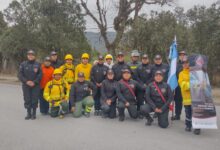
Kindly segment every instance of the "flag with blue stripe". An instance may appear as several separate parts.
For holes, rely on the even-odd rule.
[[[177,66],[178,56],[177,47],[176,40],[174,40],[170,48],[169,57],[170,61],[171,59],[169,74],[167,83],[170,85],[172,91],[174,91],[178,85],[177,76],[176,77]]]

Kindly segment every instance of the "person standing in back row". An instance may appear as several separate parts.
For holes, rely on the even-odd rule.
[[[98,63],[92,67],[91,74],[91,81],[95,86],[96,84],[96,92],[94,96],[95,106],[95,110],[94,115],[97,116],[101,115],[101,105],[100,101],[101,95],[101,88],[103,80],[105,80],[107,71],[108,69],[108,67],[104,65],[104,57],[101,55],[99,55],[98,59]]]
[[[138,51],[139,50],[133,50],[131,54],[131,62],[128,63],[128,65],[130,68],[132,72],[132,78],[133,80],[137,80],[137,76],[136,71],[137,67],[142,63],[139,62],[140,54]]]
[[[36,60],[36,56],[34,51],[33,50],[29,50],[27,53],[27,61],[22,62],[19,68],[19,71],[18,76],[21,82],[22,82],[22,86],[24,101],[24,106],[27,110],[27,116],[25,117],[25,121],[26,120],[32,119],[32,120],[36,119],[36,110],[38,105],[38,101],[40,92],[40,83],[42,75],[41,66]]]
[[[63,63],[58,59],[58,55],[56,51],[52,51],[50,55],[51,65],[54,69],[59,68]]]

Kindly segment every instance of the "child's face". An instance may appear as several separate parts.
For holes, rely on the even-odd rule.
[[[189,62],[184,62],[183,65],[184,70],[185,69],[189,69]]]

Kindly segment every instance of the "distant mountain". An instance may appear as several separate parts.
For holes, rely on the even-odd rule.
[[[105,45],[103,39],[100,34],[99,32],[85,32],[85,35],[88,41],[92,48],[97,50],[98,52],[105,53],[106,51]],[[116,33],[114,32],[108,32],[107,35],[111,42],[112,41],[113,41],[115,37]]]

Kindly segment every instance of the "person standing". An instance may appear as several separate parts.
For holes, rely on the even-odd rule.
[[[122,78],[122,70],[125,69],[129,69],[130,71],[130,67],[125,63],[124,56],[125,55],[121,52],[120,51],[117,55],[117,63],[113,65],[112,70],[113,70],[115,75],[115,79],[116,81],[120,81]]]
[[[110,118],[115,118],[116,116],[116,108],[117,98],[117,94],[118,82],[117,83],[114,79],[114,73],[111,69],[107,71],[107,78],[102,82],[101,91],[101,104],[102,114],[103,118],[109,117]]]
[[[90,77],[92,65],[89,63],[89,54],[85,53],[83,55],[82,53],[81,60],[81,64],[79,64],[76,66],[75,73],[75,81],[79,80],[78,79],[78,73],[80,72],[84,73],[85,79],[85,80],[90,81],[91,78]]]
[[[112,69],[113,65],[114,65],[113,60],[113,56],[111,54],[107,54],[105,57],[105,61],[104,65],[108,67],[110,69]]]
[[[183,99],[183,104],[185,108],[185,116],[186,114],[185,124],[186,126],[185,131],[190,132],[191,132],[192,126],[192,103],[190,89],[190,76],[189,61],[187,57],[185,55],[183,59],[182,58],[183,66],[183,70],[180,72],[178,82],[180,86]],[[195,129],[194,132],[194,134],[199,135],[200,133],[200,129]]]
[[[45,100],[43,96],[44,90],[45,87],[48,82],[52,80],[53,72],[54,72],[54,68],[51,66],[50,57],[45,57],[43,64],[41,66],[42,74],[42,78],[40,84],[41,89],[40,94],[39,101],[40,99],[40,110],[41,114],[46,115],[48,113],[49,109],[49,103]]]
[[[101,115],[101,105],[100,101],[101,95],[101,88],[103,80],[105,80],[107,71],[108,69],[108,67],[104,65],[104,58],[101,54],[98,58],[98,63],[92,67],[91,72],[91,81],[95,86],[96,84],[96,93],[94,95],[95,106],[95,110],[94,115],[97,116]]]
[[[136,71],[137,67],[142,63],[139,62],[140,54],[138,51],[139,50],[133,50],[131,54],[131,62],[128,63],[128,65],[130,68],[132,72],[132,79],[137,80],[137,76]]]
[[[140,91],[142,90],[137,91],[137,100],[138,100],[137,104],[137,108],[139,115],[140,118],[143,118],[140,112],[140,108],[144,103],[144,98],[145,90],[147,87],[152,81],[152,65],[149,64],[149,59],[147,54],[143,54],[145,55],[142,55],[142,64],[140,64],[137,68],[136,72],[137,76],[136,80],[144,87],[144,90]]]
[[[154,64],[152,68],[152,72],[154,76],[155,72],[159,70],[162,71],[164,77],[163,78],[164,82],[167,82],[168,78],[169,69],[169,65],[168,64],[164,64],[163,61],[162,57],[160,57],[162,56],[157,54],[154,59]]]
[[[146,125],[150,125],[149,126],[152,124],[153,120],[149,113],[154,112],[155,112],[158,118],[158,125],[162,128],[167,128],[169,124],[168,118],[169,114],[169,106],[171,102],[173,99],[173,94],[170,87],[167,83],[163,81],[163,72],[158,70],[158,71],[155,72],[154,77],[154,81],[151,83],[149,85],[146,90],[145,95],[146,104],[142,106],[141,107],[141,113],[145,116],[147,120]]]
[[[36,60],[36,56],[34,51],[33,50],[29,50],[27,53],[27,61],[22,62],[19,68],[19,71],[18,76],[21,82],[22,82],[22,86],[24,101],[24,106],[27,110],[27,116],[24,118],[27,120],[32,119],[32,120],[36,119],[36,110],[38,105],[38,101],[40,92],[40,81],[42,76],[41,65]]]
[[[137,107],[136,90],[143,90],[143,87],[136,81],[132,79],[131,78],[131,73],[130,69],[124,69],[123,68],[122,73],[123,71],[122,78],[119,82],[117,90],[118,102],[119,122],[120,121],[124,121],[125,117],[125,112],[124,112],[127,107],[129,114],[131,118],[136,119],[138,116]]]
[[[58,55],[56,51],[52,51],[50,55],[51,65],[54,69],[59,68],[63,63],[58,59]]]
[[[95,85],[92,84],[92,82],[85,80],[85,76],[83,72],[79,72],[77,76],[77,81],[71,86],[70,97],[71,106],[72,106],[71,112],[73,113],[73,117],[78,118],[82,116],[83,115],[87,116],[85,117],[90,117],[90,113],[94,104],[93,95],[94,92],[95,94]]]
[[[62,71],[59,69],[55,69],[53,73],[53,78],[50,82],[49,81],[45,87],[44,92],[44,98],[49,102],[50,112],[50,116],[53,117],[58,117],[58,115],[60,119],[64,118],[64,116],[67,112],[68,113],[69,104],[68,99],[69,101],[69,93],[70,89],[68,83],[63,79],[62,78]]]

